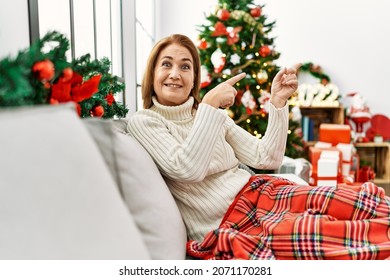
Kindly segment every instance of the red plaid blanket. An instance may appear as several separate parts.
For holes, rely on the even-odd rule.
[[[204,259],[362,259],[366,260],[390,258],[390,198],[386,196],[383,189],[371,183],[365,183],[357,189],[352,187],[320,187],[298,186],[286,179],[265,175],[257,175],[252,177],[248,183],[237,196],[228,210],[219,227],[206,235],[202,242],[190,240],[187,244],[187,253],[191,256]]]

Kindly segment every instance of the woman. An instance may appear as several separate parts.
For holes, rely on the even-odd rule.
[[[234,85],[247,75],[243,72],[220,84],[206,94],[200,102],[199,97],[200,73],[200,62],[196,47],[188,37],[176,34],[160,40],[151,51],[142,84],[142,94],[144,102],[144,109],[134,114],[128,124],[128,130],[143,146],[153,158],[177,202],[188,232],[188,238],[201,247],[203,240],[221,226],[221,221],[225,222],[227,213],[231,213],[237,204],[237,195],[259,177],[252,177],[248,171],[239,168],[239,162],[258,169],[277,169],[281,163],[284,155],[288,128],[288,109],[287,100],[298,87],[296,72],[300,65],[280,70],[272,82],[268,126],[264,137],[260,140],[235,124],[222,109],[234,103],[236,92]]]

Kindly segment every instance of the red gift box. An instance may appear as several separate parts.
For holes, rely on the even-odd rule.
[[[350,143],[351,141],[351,130],[350,126],[341,124],[334,124],[322,123],[324,124],[320,124],[319,131],[319,141],[331,143],[334,146],[338,144],[339,143]]]

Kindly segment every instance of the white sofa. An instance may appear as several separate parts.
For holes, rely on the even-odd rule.
[[[93,119],[81,120],[77,115],[72,105],[53,105],[0,110],[0,259],[185,259],[186,231],[178,209],[164,181],[150,157],[137,142],[130,137],[113,131],[113,122]]]
[[[0,110],[0,259],[140,259],[185,259],[186,230],[178,209],[165,183],[153,161],[139,143],[129,136],[121,133],[123,121],[106,121],[98,119],[79,119],[72,104],[66,105],[23,107]],[[286,175],[291,179],[300,179],[296,176]]]

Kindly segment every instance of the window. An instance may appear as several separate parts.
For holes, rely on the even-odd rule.
[[[136,55],[137,75],[136,79],[137,83],[137,110],[141,109],[143,106],[141,90],[141,86],[143,75],[147,60],[149,54],[155,42],[155,0],[136,0]]]
[[[30,26],[31,43],[50,31],[55,30],[62,33],[69,38],[71,47],[67,55],[69,59],[90,53],[92,58],[108,57],[112,63],[111,70],[113,74],[123,78],[126,84],[126,89],[122,96],[117,97],[119,101],[127,105],[130,114],[142,107],[140,86],[147,56],[154,43],[154,26],[155,0],[51,0],[29,0]]]

